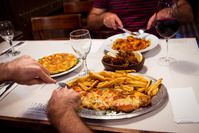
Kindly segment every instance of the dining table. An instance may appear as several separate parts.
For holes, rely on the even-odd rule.
[[[176,62],[171,64],[168,66],[163,66],[158,63],[158,59],[166,54],[166,43],[165,39],[159,39],[156,47],[142,53],[145,59],[143,68],[137,74],[147,75],[156,79],[163,78],[162,83],[165,87],[168,98],[164,102],[164,103],[154,110],[138,116],[126,118],[114,119],[103,119],[81,118],[91,129],[99,131],[120,132],[132,132],[136,133],[147,132],[169,132],[192,133],[199,133],[199,55],[199,49],[195,38],[184,38],[178,39],[174,38],[169,40],[169,55],[174,58],[175,58]],[[50,131],[47,129],[52,129],[52,125],[49,122],[46,113],[47,103],[54,89],[57,89],[58,85],[56,84],[47,84],[25,85],[14,83],[4,95],[0,99],[0,123],[6,125],[31,128],[35,128]],[[23,40],[24,43],[20,45],[16,45],[15,49],[21,52],[20,55],[13,57],[3,54],[0,57],[0,61],[1,63],[9,61],[23,55],[28,55],[37,60],[45,56],[57,53],[71,53],[76,55],[70,44],[70,40]],[[101,61],[105,53],[104,44],[105,39],[92,39],[92,46],[87,58],[88,69],[97,72],[104,71],[104,67]],[[76,76],[83,71],[83,63],[78,67],[70,72],[54,77],[58,81],[67,82],[67,80]],[[10,45],[3,41],[0,45],[0,51],[6,51]],[[21,41],[12,41],[16,44]]]

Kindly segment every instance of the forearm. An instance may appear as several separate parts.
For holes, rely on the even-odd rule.
[[[88,17],[88,27],[92,29],[99,29],[104,26],[103,21],[103,19],[104,13],[99,14],[91,13]]]
[[[61,119],[59,123],[57,124],[59,125],[56,125],[57,128],[60,133],[76,133],[81,131],[81,133],[92,133],[92,131],[84,124],[76,113],[76,112],[68,110]]]
[[[2,83],[8,80],[9,80],[9,75],[10,71],[9,70],[9,66],[8,68],[9,64],[8,66],[9,63],[1,63],[0,66],[0,72],[1,74],[0,79],[0,83]]]

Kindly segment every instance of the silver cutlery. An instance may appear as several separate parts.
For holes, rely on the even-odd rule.
[[[62,88],[68,87],[66,88],[70,89],[70,88],[66,83],[62,82],[57,82],[56,84],[60,85],[58,86]]]
[[[129,30],[124,28],[118,27],[118,28],[126,33],[137,36],[139,36],[145,32],[147,30],[145,29],[139,29],[138,32],[132,32]]]
[[[12,86],[13,86],[15,82],[11,82],[0,95],[1,98]]]
[[[124,28],[118,27],[118,28],[126,33],[131,34],[132,34],[132,32]]]
[[[11,83],[11,81],[7,81],[9,82],[5,82],[1,84],[0,85],[0,90],[4,88],[5,86]]]

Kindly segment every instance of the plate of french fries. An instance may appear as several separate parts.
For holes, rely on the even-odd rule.
[[[104,119],[108,120],[115,119],[121,119],[128,118],[137,117],[156,110],[162,107],[168,100],[168,94],[166,89],[162,82],[163,80],[162,78],[156,79],[152,78],[152,77],[140,74],[130,73],[113,72],[105,71],[99,72],[90,72],[84,76],[80,76],[78,75],[67,80],[66,82],[69,87],[80,93],[82,102],[79,109],[79,113],[80,117],[84,118],[95,119]]]

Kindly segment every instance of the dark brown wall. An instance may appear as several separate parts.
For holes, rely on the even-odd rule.
[[[36,16],[43,16],[57,14],[63,14],[63,0],[0,0],[0,20],[11,20],[14,25],[16,31],[22,31],[23,33],[23,38],[20,39],[33,39],[32,35],[31,26],[31,20],[30,22],[31,17]]]

